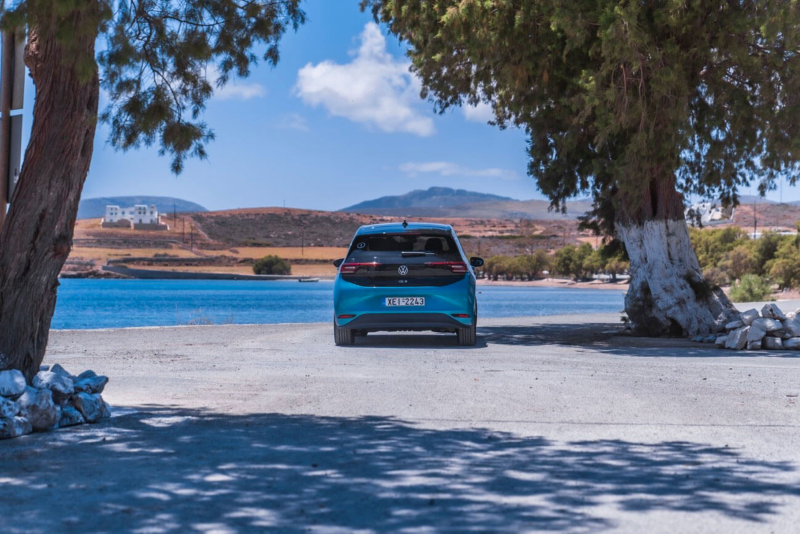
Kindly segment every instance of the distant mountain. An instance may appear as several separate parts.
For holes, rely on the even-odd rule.
[[[521,201],[501,196],[440,187],[433,187],[427,190],[416,190],[404,195],[382,197],[378,199],[362,202],[340,211],[374,215],[423,218],[428,217],[459,218],[513,219],[557,220],[566,218],[574,219],[591,209],[591,200],[585,199],[567,202],[567,215],[549,210],[549,200],[531,200]]]
[[[415,190],[403,195],[381,197],[377,199],[362,202],[340,210],[344,212],[373,213],[382,210],[400,208],[439,208],[494,201],[513,201],[514,199],[497,195],[482,193],[444,187],[432,187],[426,190]]]
[[[122,196],[118,197],[105,197],[86,199],[80,201],[78,213],[78,219],[100,218],[104,216],[106,205],[117,205],[121,207],[130,207],[137,204],[155,205],[161,214],[165,214],[172,213],[174,207],[176,212],[204,212],[209,210],[198,204],[177,198],[153,196]]]

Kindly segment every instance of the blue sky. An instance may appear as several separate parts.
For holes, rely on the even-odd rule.
[[[487,109],[454,109],[441,116],[434,113],[431,104],[418,98],[419,82],[408,72],[402,46],[358,9],[358,1],[309,0],[306,5],[308,21],[297,33],[288,33],[282,42],[281,61],[277,67],[258,66],[247,79],[232,82],[209,102],[204,118],[218,136],[208,147],[208,161],[189,160],[182,175],[176,176],[169,171],[169,160],[158,156],[156,147],[121,154],[107,146],[108,129],[101,125],[98,129],[93,162],[82,198],[124,195],[156,195],[173,196],[197,202],[210,209],[279,206],[334,210],[368,199],[439,185],[498,194],[520,199],[543,198],[526,172],[526,136],[517,129],[500,130],[487,124]],[[784,199],[800,198],[796,188],[784,188]],[[32,97],[26,103],[26,128],[30,128]],[[34,94],[29,80],[28,95]],[[777,199],[777,191],[767,196]]]

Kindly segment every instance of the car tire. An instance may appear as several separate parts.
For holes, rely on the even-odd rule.
[[[354,345],[355,341],[355,334],[354,330],[340,327],[334,322],[334,340],[336,346],[350,346]]]
[[[476,330],[477,316],[475,313],[474,318],[472,325],[466,328],[459,328],[457,332],[457,338],[459,346],[475,346],[477,339]]]

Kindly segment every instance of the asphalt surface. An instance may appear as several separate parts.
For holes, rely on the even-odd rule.
[[[682,340],[652,340],[617,336],[619,317],[614,315],[482,320],[477,348],[456,347],[454,335],[371,335],[349,348],[334,347],[330,324],[195,327],[53,332],[45,364],[59,362],[74,373],[89,368],[112,377],[104,395],[116,414],[109,422],[0,442],[0,532],[424,532],[754,532],[797,533],[800,518],[800,352],[733,353]]]

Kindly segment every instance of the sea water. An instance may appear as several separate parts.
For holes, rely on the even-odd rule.
[[[296,281],[144,280],[63,279],[60,285],[52,329],[84,329],[203,324],[246,324],[331,322],[333,315],[333,284],[330,280],[313,283],[300,283]],[[484,317],[504,317],[619,312],[623,307],[624,292],[615,290],[498,286],[478,286],[479,316]]]

